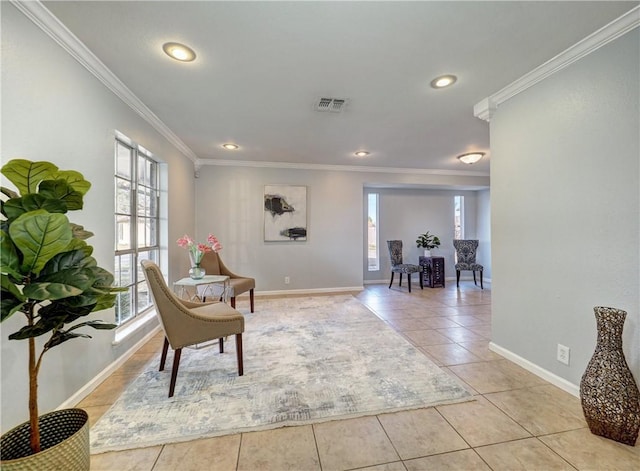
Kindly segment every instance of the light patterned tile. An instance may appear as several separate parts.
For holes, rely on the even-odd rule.
[[[293,470],[303,469],[311,471],[320,469],[320,463],[315,443],[313,430],[311,425],[295,427],[286,427],[270,430],[243,434],[238,461],[238,471],[270,470]]]
[[[458,365],[450,366],[449,369],[464,381],[469,384],[476,390],[482,394],[516,389],[545,384],[545,381],[511,362],[507,360],[501,360],[497,361]]]
[[[468,446],[460,436],[442,417],[434,408],[427,408],[380,415],[378,417],[391,441],[403,460],[468,448]]]
[[[364,417],[360,418],[327,422],[313,425],[320,460],[323,471],[341,470],[371,466],[398,461],[399,457],[376,417]]]
[[[155,447],[142,448],[117,452],[110,452],[101,454],[91,455],[90,460],[90,469],[93,471],[113,471],[117,470],[138,471],[151,471],[161,451],[162,446],[153,446]]]
[[[437,409],[465,440],[474,447],[529,437],[532,436],[526,430],[483,397],[479,397],[474,401],[452,405],[438,406]]]
[[[213,462],[217,471],[235,471],[237,467],[238,455],[241,438],[240,434],[224,436],[165,445],[152,471],[171,471],[179,469],[181,471],[198,471],[209,468]]]
[[[637,471],[640,467],[640,438],[634,447],[626,445],[592,434],[587,428],[578,430],[571,431],[540,437],[540,440],[581,471]]]
[[[553,451],[546,446],[536,438],[525,439],[481,447],[474,449],[489,466],[494,471],[574,471],[575,468]]]
[[[404,462],[407,471],[492,471],[473,449],[463,450],[410,460]]]
[[[434,330],[419,330],[415,331],[407,331],[402,334],[409,339],[414,345],[419,346],[435,345],[438,344],[453,343],[453,341],[441,334]]]
[[[487,399],[498,407],[519,423],[534,435],[541,435],[583,428],[587,426],[579,399],[551,385],[545,385],[529,388],[495,393],[486,395]]]
[[[452,365],[484,361],[472,353],[460,346],[454,343],[449,344],[429,345],[422,347],[429,355],[435,358],[443,365]]]

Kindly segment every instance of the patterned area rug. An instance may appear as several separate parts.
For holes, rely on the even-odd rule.
[[[260,430],[411,409],[469,400],[473,397],[460,383],[443,371],[351,295],[258,300],[255,314],[246,313],[244,340],[244,376],[238,377],[233,337],[225,341],[225,353],[220,355],[216,344],[208,348],[183,350],[174,398],[167,398],[173,353],[168,356],[165,372],[157,372],[159,358],[154,359],[90,431],[92,453],[135,448],[249,431]]]

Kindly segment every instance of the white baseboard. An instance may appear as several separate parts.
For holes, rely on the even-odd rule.
[[[141,347],[146,343],[160,330],[160,326],[158,325],[150,332],[127,351],[104,369],[100,373],[87,383],[79,390],[59,406],[56,410],[76,407],[79,402],[81,401],[97,388],[100,384],[112,374],[121,366]]]
[[[335,293],[352,292],[357,291],[361,291],[365,288],[362,286],[355,286],[351,287],[328,288],[306,289],[282,290],[264,291],[260,291],[255,293],[255,297],[262,297],[284,295],[297,295],[314,294]]]
[[[508,350],[490,341],[489,345],[489,349],[522,367],[528,371],[545,380],[576,397],[580,398],[579,386],[572,383],[552,373]]]

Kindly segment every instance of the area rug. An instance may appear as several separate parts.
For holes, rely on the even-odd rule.
[[[244,376],[238,377],[233,337],[225,343],[225,354],[218,354],[217,343],[209,348],[183,350],[174,397],[168,398],[170,366],[162,372],[157,371],[159,359],[155,357],[90,431],[91,453],[97,453],[185,441],[201,438],[405,410],[470,400],[472,396],[459,382],[438,367],[355,298],[349,295],[258,300],[255,314],[245,313],[244,354]],[[171,352],[166,362],[171,366]]]

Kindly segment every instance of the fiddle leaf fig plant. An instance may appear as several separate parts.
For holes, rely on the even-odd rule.
[[[40,452],[40,436],[38,422],[38,375],[44,354],[52,348],[74,338],[91,338],[87,333],[77,331],[82,328],[113,329],[117,325],[86,318],[90,313],[114,307],[117,292],[124,289],[115,287],[113,274],[97,265],[96,259],[92,257],[93,247],[84,241],[94,235],[79,225],[71,223],[65,214],[69,211],[83,209],[83,198],[92,185],[78,171],[61,171],[52,163],[44,161],[35,162],[15,158],[4,165],[0,172],[16,187],[17,192],[5,187],[0,188],[3,197],[0,210],[3,217],[0,223],[1,303],[1,322],[20,312],[24,317],[25,325],[7,337],[12,340],[28,340],[30,446],[33,453]],[[36,352],[35,337],[46,336],[40,352]]]
[[[416,241],[417,247],[422,248],[429,250],[439,247],[441,243],[438,237],[429,233],[429,230],[425,233],[420,235]]]

